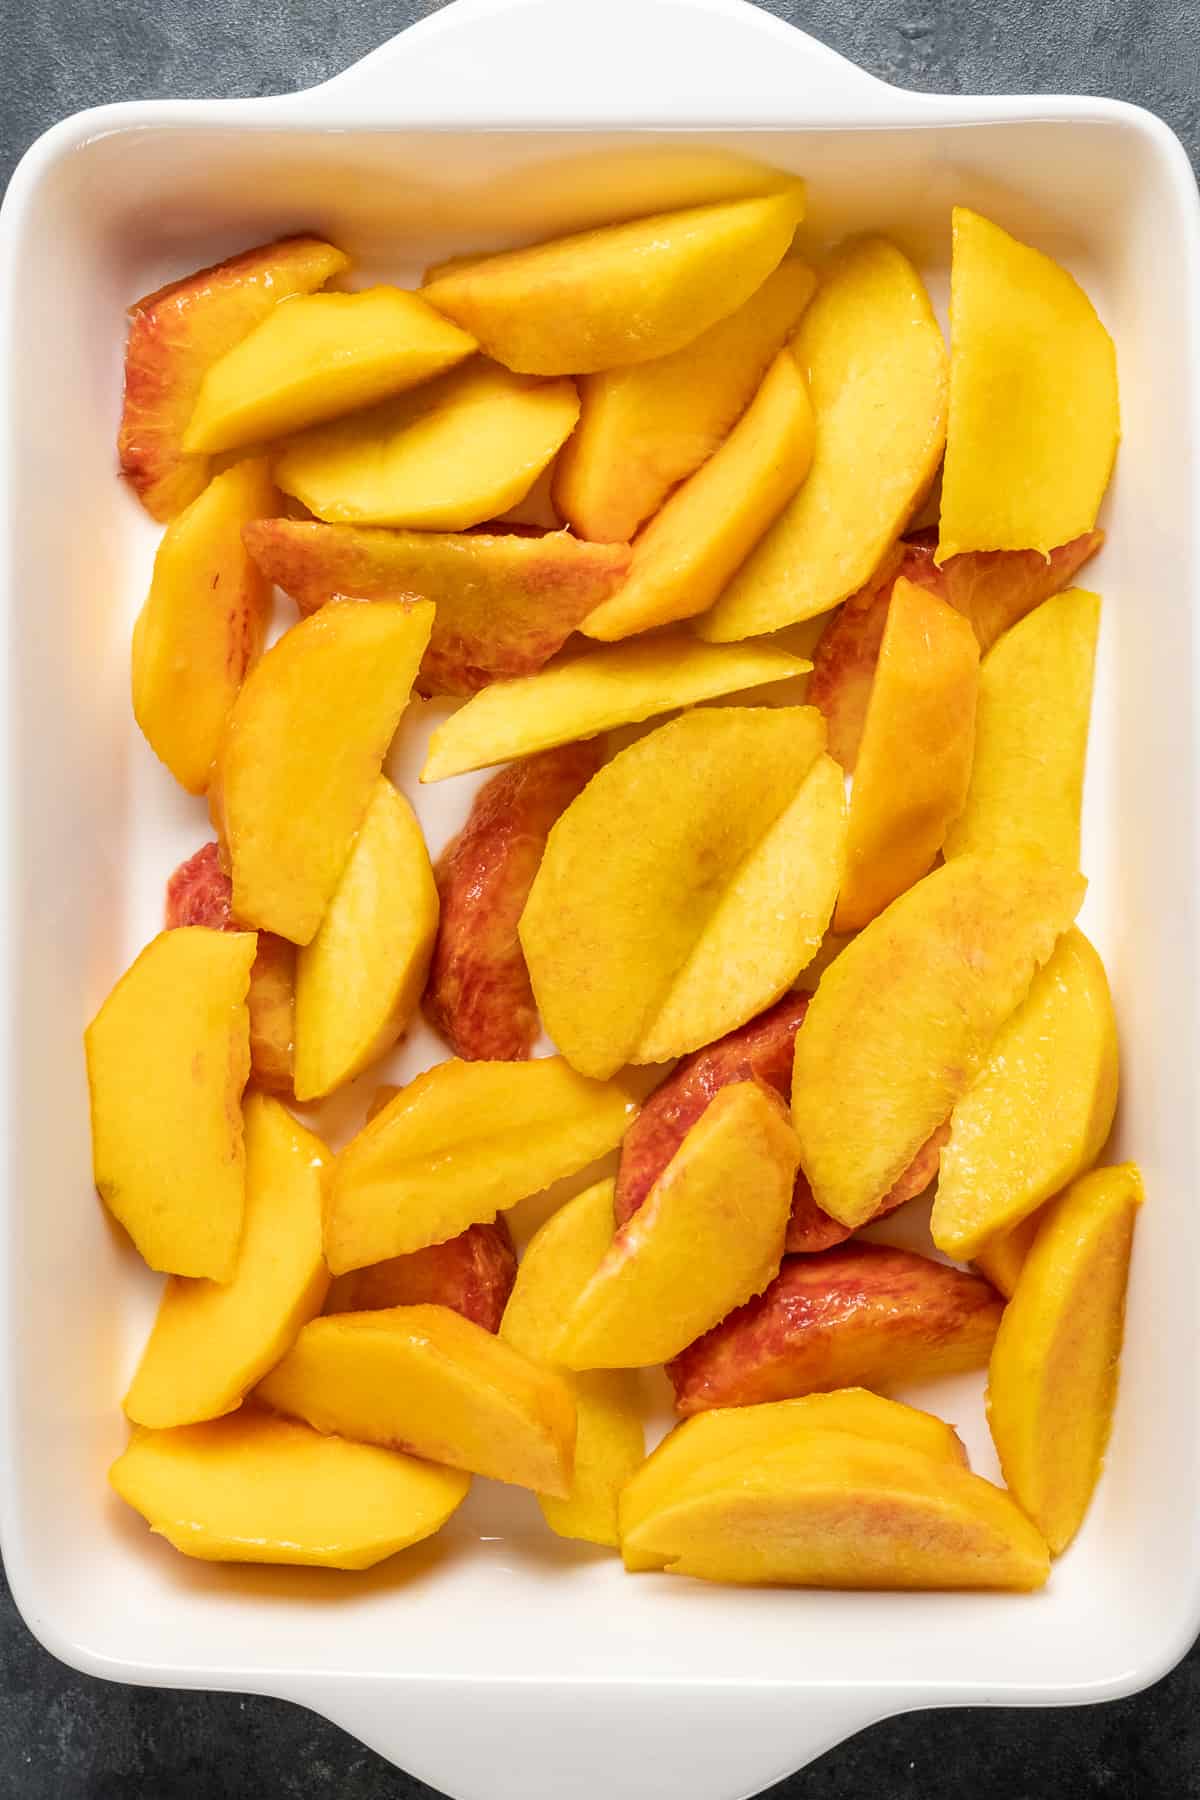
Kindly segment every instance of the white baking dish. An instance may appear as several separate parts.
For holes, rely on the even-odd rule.
[[[282,100],[124,105],[81,115],[44,136],[18,170],[4,207],[0,306],[3,394],[0,494],[8,653],[4,825],[4,1366],[0,1392],[4,1554],[16,1599],[33,1632],[66,1663],[115,1680],[272,1693],[313,1707],[440,1789],[466,1800],[727,1800],[759,1789],[858,1728],[900,1709],[959,1703],[1056,1703],[1113,1698],[1156,1679],[1186,1650],[1200,1622],[1200,1532],[1197,1528],[1197,752],[1196,681],[1200,252],[1196,190],[1181,146],[1159,121],[1127,105],[1076,99],[933,99],[894,91],[740,0],[460,0],[322,88]],[[1106,519],[1112,540],[1088,575],[1106,596],[1085,828],[1091,888],[1084,919],[1110,963],[1122,1023],[1125,1082],[1117,1150],[1142,1160],[1149,1196],[1137,1242],[1121,1400],[1108,1471],[1082,1536],[1035,1599],[725,1591],[664,1577],[625,1578],[615,1560],[549,1539],[525,1497],[484,1484],[443,1537],[364,1576],[209,1568],[178,1558],[105,1494],[104,1470],[125,1436],[117,1404],[155,1293],[104,1218],[91,1187],[81,1028],[119,969],[158,924],[164,876],[206,833],[201,807],[176,793],[132,726],[127,685],[128,634],[156,534],[113,477],[124,303],[214,256],[293,228],[322,229],[376,270],[411,279],[431,255],[531,238],[615,212],[691,199],[679,153],[697,148],[755,156],[810,177],[814,237],[875,224],[897,235],[944,293],[950,203],[964,200],[1065,259],[1087,284],[1120,346],[1125,437]],[[977,1468],[994,1472],[975,1379],[920,1393],[962,1423]],[[422,800],[435,848],[464,813],[469,782]],[[647,133],[670,151],[649,188],[628,158]],[[410,1069],[433,1054],[418,1040],[398,1065]],[[416,726],[399,751],[413,773]]]

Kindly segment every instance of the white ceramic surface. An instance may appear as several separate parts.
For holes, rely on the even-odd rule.
[[[1155,1680],[1185,1651],[1200,1621],[1200,1534],[1197,1530],[1197,781],[1196,647],[1200,256],[1196,191],[1182,147],[1158,120],[1125,105],[1087,100],[929,98],[891,90],[767,14],[733,0],[460,0],[320,89],[285,99],[113,106],[64,122],[30,150],[7,194],[0,236],[0,549],[6,622],[2,928],[3,1364],[0,1393],[3,1552],[17,1602],[36,1635],[66,1663],[115,1680],[266,1692],[314,1707],[456,1800],[728,1800],[757,1791],[858,1728],[901,1709],[960,1703],[1059,1703],[1112,1698]],[[362,272],[411,279],[431,256],[530,238],[611,214],[689,199],[687,155],[720,155],[751,155],[810,178],[812,240],[874,224],[897,235],[944,296],[950,203],[965,200],[1065,259],[1087,284],[1120,346],[1125,439],[1105,518],[1111,543],[1086,575],[1106,596],[1086,808],[1087,925],[1109,960],[1122,1024],[1125,1084],[1116,1151],[1142,1160],[1150,1198],[1138,1229],[1122,1393],[1108,1472],[1081,1537],[1037,1598],[722,1591],[665,1577],[626,1578],[611,1559],[547,1539],[527,1497],[483,1483],[443,1537],[366,1575],[216,1569],[181,1560],[106,1494],[103,1471],[125,1436],[116,1404],[154,1302],[154,1287],[106,1223],[91,1188],[81,1028],[118,971],[158,924],[164,876],[207,834],[202,807],[177,793],[132,726],[127,642],[157,533],[113,478],[124,304],[168,277],[277,232],[313,226],[357,253]],[[978,1469],[994,1472],[975,1378],[911,1393],[960,1421]],[[435,849],[462,818],[473,785],[464,779],[419,800]],[[406,723],[392,769],[412,790],[423,720]],[[409,1072],[436,1053],[419,1038],[395,1064]],[[649,184],[629,153],[649,145],[661,153]]]

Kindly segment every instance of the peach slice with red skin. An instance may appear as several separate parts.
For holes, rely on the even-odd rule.
[[[324,1308],[326,1313],[375,1311],[400,1306],[431,1304],[447,1307],[491,1333],[497,1332],[517,1274],[517,1258],[507,1221],[500,1215],[494,1222],[473,1225],[453,1239],[340,1276],[331,1286]]]
[[[463,1060],[523,1060],[530,1056],[540,1028],[530,978],[518,935],[518,925],[552,825],[600,766],[603,744],[592,741],[553,748],[504,769],[479,790],[464,828],[445,848],[434,869],[441,903],[440,921],[423,1005],[427,1019]]]
[[[772,1284],[677,1356],[668,1367],[679,1412],[685,1416],[712,1408],[751,1405],[853,1386],[913,1381],[986,1366],[1004,1303],[985,1280],[910,1251],[856,1241],[813,1256],[786,1259]]]

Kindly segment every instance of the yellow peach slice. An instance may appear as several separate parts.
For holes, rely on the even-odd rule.
[[[521,919],[520,936],[544,1025],[563,1055],[583,1073],[606,1078],[627,1062],[658,1062],[683,1053],[741,1024],[780,997],[815,951],[829,918],[839,877],[844,814],[841,781],[821,755],[824,732],[819,715],[807,708],[699,708],[632,744],[601,769],[555,824]]]
[[[1144,1196],[1141,1175],[1131,1163],[1084,1175],[1050,1205],[1022,1269],[997,1336],[989,1370],[988,1416],[1006,1481],[1019,1503],[1043,1532],[1054,1555],[1066,1548],[1080,1527],[1101,1471],[1115,1403],[1124,1323],[1125,1293],[1134,1222]]]
[[[297,954],[295,985],[295,1094],[299,1102],[320,1098],[352,1078],[401,1036],[416,1009],[427,975],[438,923],[438,892],[421,828],[407,800],[380,775],[334,893],[315,937]]]
[[[799,1150],[778,1098],[758,1082],[731,1083],[717,1093],[656,1182],[642,1207],[620,1230],[594,1274],[567,1313],[553,1355],[570,1369],[630,1368],[665,1362],[768,1284],[780,1267]]]
[[[574,1400],[565,1382],[456,1312],[443,1306],[417,1306],[325,1316],[305,1325],[292,1349],[258,1387],[258,1397],[277,1411],[299,1417],[319,1431],[424,1456],[439,1463],[565,1498],[570,1491],[575,1432]]]
[[[494,518],[523,497],[575,426],[579,400],[571,381],[542,382],[522,377],[478,358],[406,394],[347,418],[313,428],[288,442],[274,463],[279,487],[303,502],[318,519],[334,523],[414,527],[426,530],[460,531]]]
[[[1092,528],[1111,473],[1120,431],[1115,348],[1083,290],[1061,265],[965,207],[953,210],[950,400],[937,561],[968,551],[1033,550],[1045,553]]]
[[[804,189],[799,182],[777,194],[654,216],[488,257],[439,275],[423,289],[423,298],[474,336],[490,356],[518,372],[545,375],[589,373],[669,355],[742,305],[782,260],[804,211]]]
[[[320,1312],[330,1282],[322,1250],[322,1177],[330,1159],[324,1144],[294,1121],[276,1100],[252,1092],[245,1104],[246,1197],[244,1226],[233,1277],[228,1285],[173,1276],[167,1283],[149,1339],[123,1403],[127,1416],[142,1427],[167,1428],[219,1417],[237,1408],[247,1392],[289,1349],[301,1327]]]
[[[901,577],[894,585],[856,769],[847,828],[845,873],[834,917],[834,930],[843,933],[860,929],[931,868],[949,825],[961,810],[971,777],[979,662],[978,642],[969,622],[945,602]]]
[[[280,502],[264,460],[243,462],[221,474],[168,526],[157,551],[149,594],[135,626],[132,648],[132,698],[135,717],[151,747],[184,788],[197,795],[205,792],[227,717],[247,672],[258,660],[271,607],[271,586],[242,546],[242,526],[273,511]]]
[[[520,1200],[580,1170],[615,1147],[637,1111],[636,1103],[619,1084],[590,1081],[575,1073],[560,1057],[513,1063],[448,1061],[428,1070],[397,1092],[336,1158],[326,1210],[326,1256],[335,1275],[453,1238],[471,1224],[487,1222]]]
[[[1025,1000],[1002,1026],[977,1077],[951,1113],[949,1138],[942,1151],[938,1187],[930,1224],[935,1245],[960,1260],[974,1257],[989,1238],[1011,1229],[1090,1165],[1099,1153],[1111,1129],[1118,1093],[1118,1051],[1115,1013],[1102,960],[1082,932],[1073,928],[1063,936],[1050,959],[1034,977]]]
[[[902,1445],[839,1431],[814,1429],[800,1433],[792,1446],[736,1451],[693,1478],[622,1541],[628,1567],[655,1568],[721,1582],[871,1589],[1036,1589],[1045,1583],[1049,1562],[1044,1541],[1005,1492],[958,1465]]]
[[[380,401],[441,374],[476,351],[475,340],[437,314],[418,295],[385,285],[354,293],[323,293],[298,297],[278,307],[206,372],[183,442],[185,453],[216,453],[274,439]]]
[[[589,636],[611,641],[706,611],[807,476],[813,452],[813,415],[804,378],[788,349],[777,354],[753,400],[727,438],[702,466],[673,492],[635,540],[629,572],[624,584],[583,622],[581,629]]]
[[[1019,1275],[1043,1219],[1043,1209],[1037,1209],[1009,1230],[995,1235],[980,1246],[973,1259],[975,1266],[1007,1300],[1014,1293]]]
[[[85,1032],[95,1182],[102,1199],[126,1230],[151,1269],[227,1283],[234,1274],[243,1222],[245,1174],[241,1097],[249,1071],[249,1034],[246,998],[256,946],[255,935],[193,927],[162,932],[145,948],[115,986]]]
[[[618,1546],[618,1497],[645,1454],[637,1378],[626,1370],[596,1370],[564,1375],[576,1402],[577,1430],[572,1488],[568,1498],[538,1497],[544,1518],[557,1535],[614,1548]],[[613,1236],[613,1182],[600,1181],[563,1206],[540,1228],[527,1247],[500,1326],[500,1336],[522,1354],[538,1362],[552,1363],[564,1316],[601,1263]]]
[[[1077,868],[1080,858],[1080,819],[1091,706],[1093,670],[1100,612],[1099,596],[1082,590],[1069,590],[1047,600],[1008,631],[988,654],[981,665],[974,760],[964,808],[946,836],[945,856],[1025,844],[1038,848],[1057,863]]]
[[[792,1101],[803,1166],[818,1204],[847,1227],[864,1223],[986,1064],[996,1033],[1025,996],[1036,971],[1049,957],[1083,901],[1084,879],[1027,850],[959,858],[925,877],[854,938],[825,971],[796,1038]]]
[[[886,239],[860,238],[842,247],[832,258],[794,339],[793,352],[807,380],[816,420],[816,440],[810,476],[697,628],[710,641],[729,641],[767,632],[826,611],[864,585],[908,520],[935,473],[945,440],[947,367],[945,347],[920,278],[908,259]]]
[[[253,248],[218,265],[202,269],[139,300],[129,309],[130,329],[126,351],[124,402],[118,442],[121,470],[152,517],[164,523],[198,497],[210,477],[207,458],[183,453],[182,441],[206,371],[289,296],[311,293],[349,265],[346,255],[315,237],[301,235]]]
[[[807,672],[809,663],[772,646],[707,646],[680,634],[668,633],[632,643],[614,645],[562,660],[530,676],[490,684],[433,731],[421,782],[429,782],[523,757],[710,698],[757,687]]]
[[[210,795],[210,807],[233,880],[232,905],[236,917],[302,945],[312,941],[338,884],[354,836],[366,814],[384,758],[409,699],[412,683],[429,638],[434,609],[430,603],[348,603],[334,603],[290,629],[257,665],[236,699],[222,740]]]
[[[345,1274],[331,1284],[324,1309],[327,1313],[368,1311],[401,1306],[432,1304],[449,1307],[491,1332],[497,1331],[517,1274],[517,1259],[510,1229],[502,1215],[493,1222],[473,1225],[455,1238]]]
[[[674,485],[688,478],[715,451],[742,414],[811,297],[816,280],[808,266],[789,255],[742,306],[670,356],[580,377],[580,421],[557,460],[552,493],[559,512],[583,539],[610,542],[627,541],[658,508]]]
[[[139,1431],[108,1473],[114,1490],[181,1553],[201,1560],[303,1565],[362,1570],[437,1531],[467,1496],[469,1476],[404,1455],[319,1434],[300,1423],[247,1408],[221,1420],[168,1431]]]

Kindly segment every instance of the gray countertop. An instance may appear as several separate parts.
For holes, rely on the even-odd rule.
[[[122,1688],[79,1677],[56,1663],[35,1644],[0,1587],[0,1800],[381,1800],[430,1793],[321,1720],[276,1701]],[[303,0],[0,0],[0,189],[29,141],[61,117],[99,102],[169,96],[259,95],[303,88],[342,69],[412,20],[437,9],[436,0],[364,0],[339,8]],[[1193,0],[793,0],[770,0],[771,7],[887,81],[933,92],[1091,92],[1135,101],[1163,115],[1200,163],[1200,4]],[[927,1712],[876,1726],[772,1791],[783,1800],[1051,1800],[1200,1800],[1200,1658],[1196,1651],[1151,1692],[1117,1704],[1075,1711]]]

